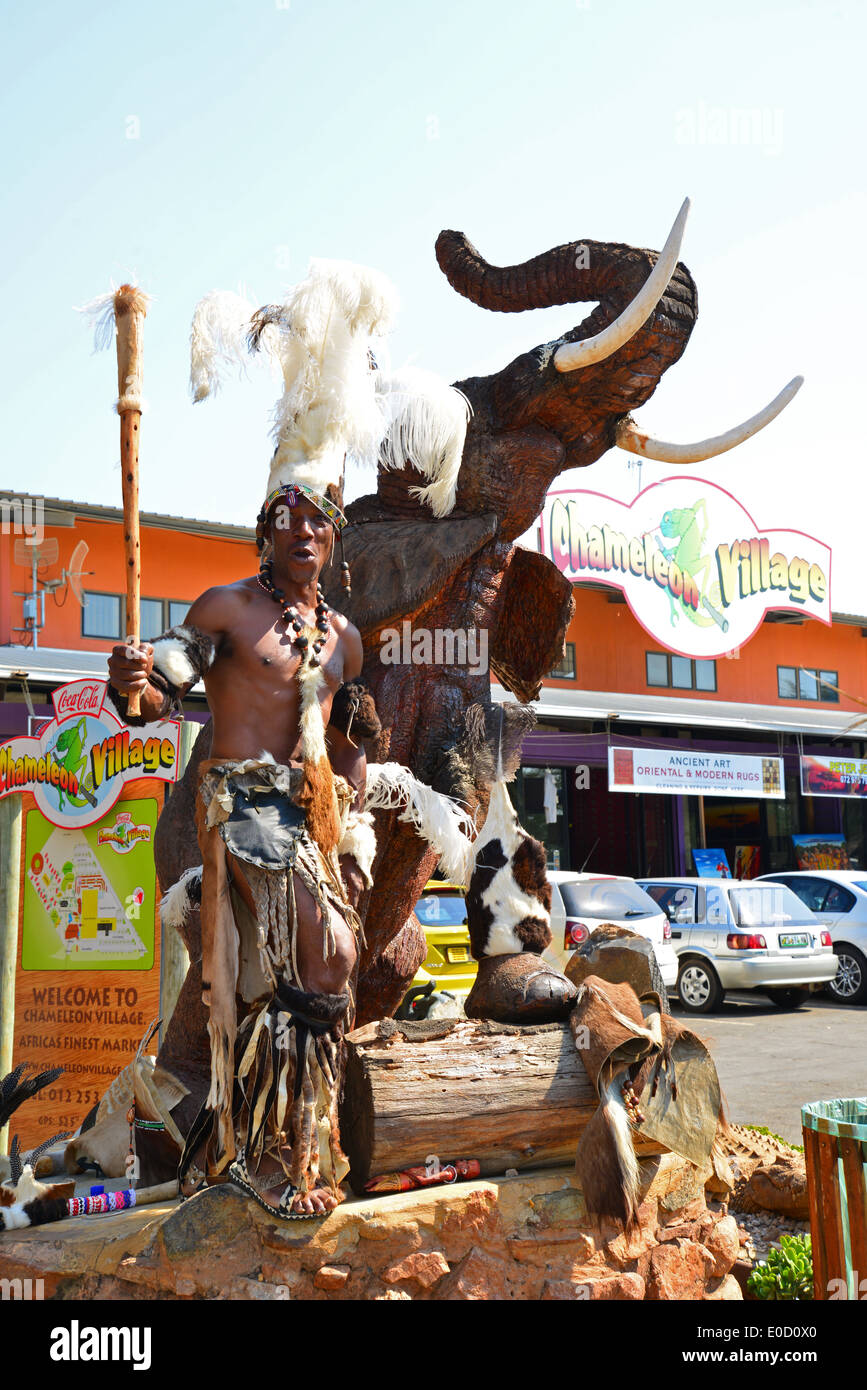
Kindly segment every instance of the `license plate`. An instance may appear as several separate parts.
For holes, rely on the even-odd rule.
[[[788,948],[805,947],[809,945],[809,936],[803,934],[780,934],[779,943],[781,948]]]

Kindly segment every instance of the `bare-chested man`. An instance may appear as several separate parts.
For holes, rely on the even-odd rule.
[[[256,576],[205,591],[192,605],[181,630],[213,643],[213,658],[203,677],[214,728],[210,760],[202,766],[224,776],[224,768],[249,761],[260,767],[268,754],[279,767],[300,770],[303,759],[300,665],[312,655],[293,623],[299,619],[321,647],[317,653],[323,679],[318,690],[331,768],[354,792],[354,808],[364,801],[365,752],[329,722],[333,699],[342,685],[361,674],[363,646],[357,629],[344,617],[323,607],[316,590],[320,573],[330,559],[335,534],[331,519],[308,497],[297,491],[273,503],[264,521],[265,548],[270,547],[269,585]],[[353,856],[340,853],[337,901],[330,876],[328,896],[297,871],[288,875],[297,913],[290,961],[277,959],[271,942],[272,983],[287,980],[309,996],[335,997],[346,994],[357,956],[355,908],[366,879]],[[281,1126],[276,1143],[245,1155],[250,1182],[259,1198],[285,1215],[322,1215],[341,1199],[335,1177],[322,1181],[317,1160],[299,1175]],[[154,647],[144,643],[140,649],[115,646],[109,661],[110,682],[121,697],[139,690],[143,720],[165,718],[178,694],[154,669]],[[226,867],[224,877],[249,909],[249,922],[259,922],[259,947],[262,954],[262,897],[253,892],[254,869],[220,844]],[[202,917],[204,943],[209,886],[209,836],[215,836],[199,806],[199,832],[204,861]],[[211,1041],[214,1049],[215,999],[208,994],[212,981],[203,979],[204,996],[211,1009]],[[278,1012],[272,995],[270,1028],[285,1028],[286,1012]],[[308,1019],[302,1007],[300,1016],[315,1036],[317,1018]],[[227,946],[217,941],[214,971]],[[312,1140],[314,1159],[319,1155],[314,1114]],[[236,1112],[238,1084],[236,1055],[234,1084]],[[218,1109],[213,1087],[208,1106]],[[241,1134],[235,1150],[244,1148]],[[338,863],[336,850],[328,862]],[[352,795],[343,787],[344,802]]]

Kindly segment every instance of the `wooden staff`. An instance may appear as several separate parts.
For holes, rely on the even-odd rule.
[[[118,374],[118,409],[120,425],[126,587],[125,628],[128,643],[134,646],[139,644],[141,576],[139,520],[139,438],[142,407],[143,325],[149,299],[140,289],[124,283],[113,296],[115,321]],[[134,690],[128,697],[127,712],[135,718],[140,715],[140,694]]]

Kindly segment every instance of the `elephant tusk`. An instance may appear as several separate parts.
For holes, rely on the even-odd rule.
[[[676,464],[689,464],[702,461],[723,453],[740,444],[765,427],[788,405],[803,384],[804,378],[799,375],[792,379],[773,401],[748,420],[720,435],[691,444],[675,444],[655,439],[645,434],[629,419],[622,420],[616,429],[615,440],[617,446],[631,453],[655,460]]]
[[[663,249],[650,275],[640,291],[614,322],[599,333],[579,342],[562,344],[554,353],[554,364],[557,370],[564,373],[584,367],[609,357],[631,338],[648,319],[665,292],[677,264],[685,225],[691,202],[685,198]]]

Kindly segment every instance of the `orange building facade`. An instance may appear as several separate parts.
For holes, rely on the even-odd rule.
[[[758,872],[794,866],[792,834],[819,832],[845,836],[852,863],[867,865],[867,798],[801,795],[801,757],[865,758],[865,741],[850,726],[866,712],[855,697],[867,696],[867,617],[834,613],[832,625],[790,614],[770,614],[744,647],[714,661],[695,661],[670,653],[642,628],[617,590],[582,582],[574,585],[575,613],[568,631],[564,665],[546,679],[537,704],[539,728],[527,738],[514,798],[526,826],[547,845],[550,866],[629,874],[691,873],[693,848],[722,848],[733,868],[738,847],[753,846]],[[51,714],[50,690],[84,675],[105,675],[107,653],[122,636],[124,567],[121,511],[115,508],[9,493],[0,499],[0,741],[28,731]],[[203,589],[256,572],[257,562],[253,528],[141,513],[143,636],[149,637],[182,620],[190,603]],[[783,757],[786,796],[776,800],[611,791],[607,751],[614,745],[647,750],[698,749],[742,756]],[[27,540],[29,531],[39,548],[35,601]],[[201,690],[185,703],[189,718],[207,717]],[[505,695],[494,683],[495,699]]]

